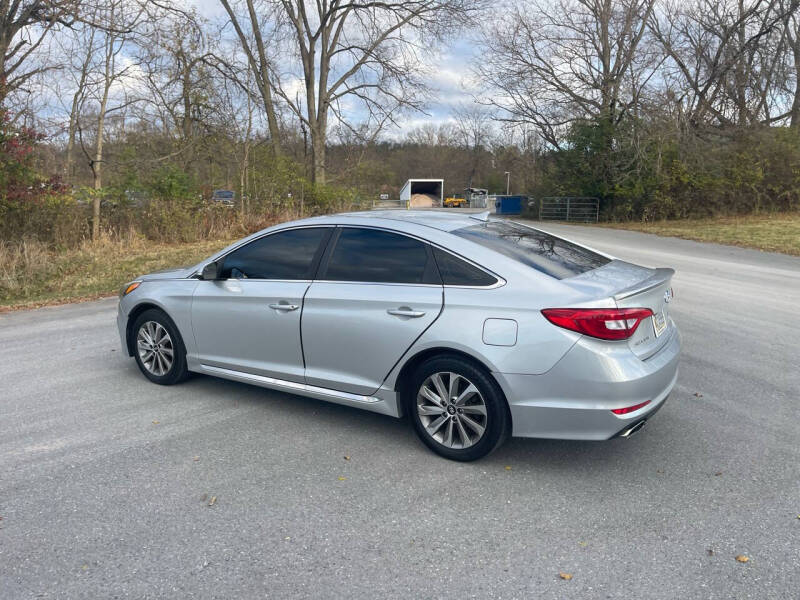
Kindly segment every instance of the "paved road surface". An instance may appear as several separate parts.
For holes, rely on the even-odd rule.
[[[676,268],[674,315],[684,334],[680,381],[667,405],[638,437],[601,443],[514,440],[481,463],[458,464],[439,459],[417,442],[406,422],[204,376],[172,389],[150,385],[118,348],[112,299],[0,316],[0,598],[282,598],[291,596],[337,598],[800,598],[800,258],[610,230],[555,226],[550,229],[633,261]]]

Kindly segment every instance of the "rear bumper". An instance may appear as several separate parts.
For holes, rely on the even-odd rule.
[[[681,341],[677,329],[673,329],[671,336],[663,348],[646,360],[641,360],[632,353],[626,343],[611,344],[584,337],[547,373],[539,375],[493,373],[508,398],[512,417],[514,436],[563,439],[604,440],[614,437],[632,425],[651,416],[660,409],[676,382]],[[615,415],[612,410],[636,405],[648,401],[647,405],[633,412],[623,415]]]

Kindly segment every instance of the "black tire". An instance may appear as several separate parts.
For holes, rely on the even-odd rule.
[[[505,397],[497,382],[484,369],[473,363],[457,356],[443,355],[427,359],[418,366],[404,387],[405,407],[415,431],[423,443],[436,453],[448,459],[459,461],[474,461],[489,454],[505,442],[511,432],[511,417]],[[484,432],[477,442],[465,448],[449,447],[436,439],[427,431],[418,410],[418,394],[423,384],[435,373],[454,373],[472,383],[478,390],[482,396],[486,411]]]
[[[185,346],[177,328],[167,314],[158,309],[148,309],[140,314],[136,319],[131,330],[133,351],[136,362],[143,374],[152,382],[161,385],[171,385],[183,382],[188,378],[189,372],[187,367]],[[172,343],[173,358],[170,368],[164,373],[159,375],[151,371],[144,363],[137,346],[137,339],[141,328],[148,322],[157,323],[166,330]]]

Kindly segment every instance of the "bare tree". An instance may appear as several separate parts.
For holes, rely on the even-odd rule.
[[[241,23],[246,18],[238,17],[227,0],[220,0],[227,11],[250,62],[266,105],[271,135],[275,135],[271,121],[274,111],[272,89],[311,135],[312,178],[323,184],[326,179],[326,148],[330,116],[341,127],[350,129],[352,133],[372,138],[403,109],[421,109],[427,87],[421,75],[423,53],[482,5],[482,0],[411,0],[391,1],[359,0],[263,0],[257,7],[254,0],[244,0],[247,9],[252,41],[247,36]],[[273,44],[286,51],[280,55],[297,58],[297,63],[280,63],[266,54],[265,33]],[[366,115],[358,124],[354,123],[354,105]],[[257,14],[270,15],[269,21],[259,20]]]
[[[796,0],[788,0],[783,3],[782,8],[784,27],[784,31],[789,52],[787,54],[787,71],[784,85],[791,98],[789,112],[791,128],[800,131],[800,2]]]
[[[95,85],[93,92],[96,114],[94,147],[89,151],[82,143],[82,147],[92,173],[95,192],[93,200],[92,239],[96,241],[99,237],[101,198],[99,191],[103,187],[104,142],[106,119],[114,112],[121,111],[135,102],[136,98],[129,97],[124,88],[112,96],[112,91],[121,86],[129,75],[138,65],[122,52],[132,41],[134,29],[144,13],[141,6],[132,5],[123,0],[112,0],[98,11],[97,18],[106,27],[100,31],[100,47],[98,52],[101,63],[93,66],[101,73]]]
[[[280,133],[276,109],[273,99],[272,80],[274,75],[272,61],[267,52],[263,22],[258,17],[259,12],[269,20],[276,13],[268,7],[259,6],[258,11],[254,0],[243,0],[247,10],[247,16],[238,16],[228,0],[220,0],[228,15],[237,35],[240,45],[246,56],[249,68],[253,75],[267,116],[269,134],[273,148],[276,154],[281,154]],[[244,29],[243,22],[249,22],[249,33]]]
[[[754,0],[746,3],[742,0],[695,0],[689,3],[676,0],[667,0],[659,13],[650,19],[651,30],[669,59],[661,74],[679,107],[684,119],[695,127],[704,123],[727,126],[776,121],[786,117],[784,111],[774,112],[779,103],[771,96],[776,86],[776,76],[786,51],[781,24],[784,14],[776,0]]]
[[[188,171],[194,168],[196,137],[207,124],[215,108],[214,89],[217,85],[215,75],[220,78],[212,65],[216,60],[216,38],[208,23],[193,12],[182,14],[167,13],[161,15],[157,22],[152,23],[139,42],[138,60],[148,87],[148,114],[142,117],[157,121],[161,128],[176,141],[183,165]]]
[[[74,21],[79,0],[0,0],[0,106],[2,106],[7,96],[25,85],[32,77],[54,67],[53,65],[39,64],[31,66],[30,59],[55,27],[62,24],[71,25]]]
[[[504,120],[535,125],[544,139],[557,147],[567,126],[576,119],[604,119],[614,125],[635,106],[658,65],[657,58],[643,48],[642,41],[647,32],[647,23],[654,9],[655,0],[561,0],[550,2],[513,2],[509,12],[488,29],[485,39],[485,51],[477,68],[478,74],[488,86],[497,90],[489,101],[505,112]]]
[[[468,188],[473,188],[473,182],[482,154],[481,150],[489,148],[491,143],[492,125],[491,115],[485,106],[474,104],[462,104],[453,108],[453,116],[455,120],[455,131],[462,146],[471,153],[471,163],[469,177],[466,183]]]
[[[65,107],[68,115],[66,155],[64,169],[65,180],[69,183],[74,183],[75,149],[80,116],[89,91],[94,82],[91,72],[95,66],[95,57],[99,49],[96,41],[97,35],[97,29],[89,25],[81,25],[74,28],[70,35],[59,40],[58,47],[61,54],[69,59],[69,63],[64,67],[65,78],[71,91],[69,95],[69,106]]]

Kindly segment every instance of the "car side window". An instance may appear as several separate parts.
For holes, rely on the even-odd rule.
[[[221,274],[221,278],[252,279],[308,280],[313,277],[314,260],[321,243],[329,229],[325,228],[300,228],[274,233],[258,239],[230,253],[224,258]]]
[[[444,285],[465,286],[478,286],[482,287],[494,285],[498,282],[495,277],[455,256],[438,248],[434,248],[433,253],[443,281]]]
[[[417,284],[428,283],[441,284],[435,265],[431,259],[428,245],[411,237],[375,229],[342,227],[325,272],[320,278],[333,281],[353,281],[383,283],[402,283]]]

